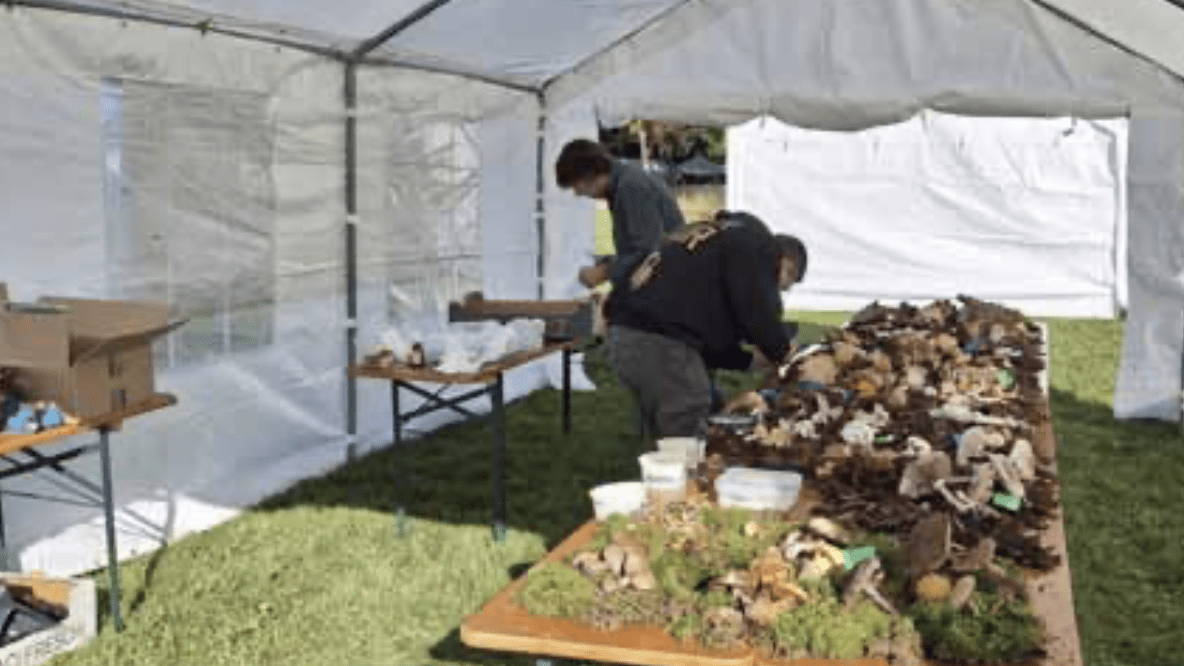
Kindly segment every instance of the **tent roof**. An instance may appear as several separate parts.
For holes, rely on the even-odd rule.
[[[367,52],[368,60],[454,73],[526,90],[541,90],[554,80],[612,51],[613,47],[656,24],[685,5],[707,3],[714,0],[432,0],[338,0],[332,3],[302,0],[8,0],[14,4],[109,15],[194,27],[268,41],[341,57]],[[1184,43],[1177,36],[1184,33],[1184,0],[1031,0],[1184,78]]]

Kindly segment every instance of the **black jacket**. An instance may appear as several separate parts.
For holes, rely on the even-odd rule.
[[[747,369],[753,356],[740,347],[743,342],[753,343],[768,359],[780,360],[790,348],[790,340],[782,321],[783,312],[778,281],[778,252],[771,233],[757,217],[743,213],[729,213],[721,220],[709,225],[694,225],[666,240],[657,254],[656,261],[642,263],[654,266],[651,276],[638,287],[627,283],[621,288],[615,286],[606,307],[610,323],[664,335],[680,340],[699,351],[708,367],[730,369]]]

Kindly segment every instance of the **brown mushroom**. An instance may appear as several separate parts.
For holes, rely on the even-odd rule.
[[[973,547],[965,552],[953,554],[950,558],[950,566],[953,571],[960,573],[971,573],[984,570],[990,565],[994,557],[996,549],[996,542],[990,537],[984,537]]]
[[[958,579],[953,588],[948,600],[951,606],[956,610],[960,610],[968,603],[976,588],[976,579],[970,575],[965,575]]]
[[[919,457],[908,465],[903,472],[898,488],[900,495],[913,499],[934,491],[933,483],[938,480],[948,478],[952,472],[952,464],[948,455],[943,452],[929,452]]]
[[[850,542],[850,535],[843,528],[833,521],[824,517],[816,517],[810,519],[805,526],[807,530],[823,538],[840,545],[845,545]]]
[[[826,354],[815,354],[806,358],[800,366],[799,379],[804,382],[815,382],[827,386],[835,384],[838,374],[838,369],[833,356]]]
[[[907,573],[912,579],[940,568],[950,556],[951,526],[949,518],[944,512],[933,512],[924,517],[916,523],[905,539],[905,556]]]
[[[853,607],[861,595],[865,595],[874,603],[886,612],[893,615],[897,614],[895,608],[883,596],[876,587],[876,582],[882,575],[881,561],[877,558],[871,558],[860,563],[855,569],[843,592],[843,602],[845,607],[849,609]]]
[[[946,599],[951,593],[951,583],[948,577],[935,573],[930,573],[920,578],[915,585],[916,596],[923,601],[936,602]]]

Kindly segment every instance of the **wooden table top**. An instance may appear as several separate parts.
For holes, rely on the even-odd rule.
[[[466,618],[461,627],[461,639],[468,646],[490,650],[644,666],[780,666],[791,662],[769,659],[750,649],[727,652],[707,649],[692,643],[681,643],[658,626],[632,626],[613,631],[599,630],[589,625],[572,621],[531,615],[512,602],[527,576],[522,575],[501,591],[477,613]],[[1063,559],[1057,568],[1043,575],[1030,573],[1025,576],[1025,586],[1035,613],[1045,624],[1047,657],[1035,663],[1045,666],[1082,666],[1082,660],[1074,606],[1062,514],[1058,513],[1042,536],[1042,541]],[[599,524],[591,521],[582,526],[537,564],[561,561],[594,538]],[[883,659],[837,660],[808,659],[792,661],[793,666],[888,666]],[[791,514],[790,519],[804,519],[820,499],[807,482]],[[1055,448],[1051,419],[1047,419],[1034,434],[1042,447]]]
[[[402,381],[407,382],[416,381],[443,384],[485,384],[494,381],[499,374],[555,352],[574,348],[575,342],[553,342],[534,349],[518,352],[486,364],[479,371],[467,373],[445,373],[429,367],[415,368],[403,365],[394,365],[386,367],[366,363],[352,365],[349,369],[350,375],[356,377]]]
[[[77,435],[93,432],[104,427],[113,430],[118,429],[124,420],[176,404],[176,398],[170,394],[158,393],[138,404],[119,411],[84,420],[81,424],[64,426],[31,434],[0,433],[0,455],[6,455],[19,451],[49,444],[58,440]]]

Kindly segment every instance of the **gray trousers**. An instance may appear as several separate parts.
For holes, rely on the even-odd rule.
[[[679,436],[694,436],[702,420],[710,414],[710,380],[701,356],[696,350],[675,339],[622,326],[610,326],[608,333],[610,359],[621,383],[634,393],[640,409],[644,436],[656,438]]]

